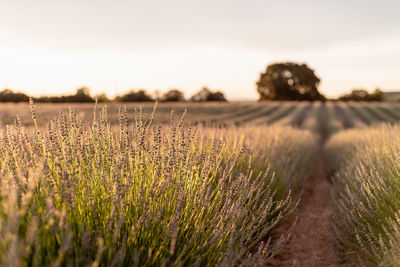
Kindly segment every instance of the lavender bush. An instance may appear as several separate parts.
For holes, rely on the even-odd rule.
[[[209,129],[201,129],[181,120],[176,124],[172,118],[169,126],[153,125],[154,113],[147,115],[139,111],[134,114],[134,123],[130,126],[126,109],[121,109],[119,129],[116,133],[108,118],[106,109],[94,110],[93,120],[88,124],[72,110],[67,114],[62,114],[48,122],[47,131],[39,130],[32,102],[31,107],[35,130],[29,134],[17,117],[14,126],[0,125],[0,266],[147,266],[188,265],[207,266],[262,265],[281,251],[288,240],[290,232],[274,239],[268,235],[296,205],[290,189],[296,189],[307,174],[299,170],[312,166],[313,150],[303,150],[304,146],[315,145],[314,136],[303,131],[292,130],[266,127],[238,130],[233,134],[213,135]],[[237,135],[248,135],[242,141]]]
[[[399,125],[393,126],[384,124],[375,127],[345,131],[337,134],[327,143],[327,153],[332,167],[334,186],[333,196],[335,208],[335,224],[338,247],[342,249],[343,255],[366,266],[400,266],[400,260],[400,166],[399,152],[400,148]]]

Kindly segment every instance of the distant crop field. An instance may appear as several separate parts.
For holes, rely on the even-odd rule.
[[[47,104],[0,104],[0,266],[384,266],[399,266],[400,236],[400,188],[399,135],[400,105],[393,103],[311,102],[264,102],[260,103],[211,103],[143,104],[139,103],[102,105],[82,104],[67,105]]]
[[[169,123],[171,119],[171,111],[175,120],[180,119],[186,109],[185,120],[197,124],[214,126],[273,125],[286,125],[318,132],[321,128],[319,115],[323,115],[323,119],[330,134],[348,128],[361,127],[384,122],[393,123],[400,121],[400,104],[394,103],[368,103],[346,102],[328,102],[324,104],[320,102],[278,102],[244,103],[158,103],[155,123]],[[93,114],[94,104],[35,104],[39,127],[45,127],[47,122],[61,112],[67,114],[71,108],[79,116],[85,116],[85,121],[91,121]],[[133,122],[134,114],[142,112],[143,116],[149,116],[154,108],[154,103],[130,103],[126,104],[116,104],[98,105],[99,110],[106,106],[109,120],[112,124],[118,124],[119,110],[126,106],[129,121]],[[0,104],[0,118],[4,124],[13,124],[18,115],[25,126],[33,125],[28,105],[24,103],[14,104]]]

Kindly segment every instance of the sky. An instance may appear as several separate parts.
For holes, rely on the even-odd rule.
[[[153,1],[93,0],[0,0],[0,88],[10,88],[36,96],[72,93],[80,86],[89,86],[93,94],[104,92],[111,97],[133,89],[145,88],[152,92],[156,90],[163,92],[171,88],[180,88],[188,97],[203,86],[223,90],[229,100],[254,100],[258,98],[255,82],[268,65],[276,62],[291,61],[308,64],[321,79],[320,91],[331,98],[347,92],[352,88],[365,88],[371,90],[379,87],[387,91],[400,89],[400,1],[394,0],[377,1],[367,0],[291,0],[282,1],[258,0],[204,0],[200,1],[184,0]]]

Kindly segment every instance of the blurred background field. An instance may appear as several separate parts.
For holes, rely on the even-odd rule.
[[[184,102],[178,103],[158,103],[155,121],[163,124],[170,123],[172,111],[174,120],[179,120],[186,109],[185,120],[195,124],[206,126],[215,126],[219,127],[251,125],[289,125],[297,128],[306,129],[319,134],[322,119],[326,125],[328,134],[332,134],[343,129],[356,128],[386,122],[394,124],[400,120],[400,103],[378,102],[369,103],[365,102],[353,102],[329,101],[324,103],[320,102],[281,102],[268,101],[259,103],[251,102],[197,103]],[[39,127],[45,127],[48,120],[56,116],[61,112],[68,113],[69,109],[73,109],[79,116],[85,116],[85,121],[91,121],[95,104],[89,103],[80,104],[74,103],[59,104],[43,103],[35,103]],[[143,116],[149,116],[154,107],[154,103],[108,103],[98,105],[99,110],[106,105],[109,119],[112,124],[118,124],[118,118],[119,110],[126,106],[131,123],[134,119],[133,114],[142,112]],[[18,115],[24,125],[28,127],[33,125],[28,103],[2,103],[0,107],[0,118],[3,124],[9,125],[13,123]]]

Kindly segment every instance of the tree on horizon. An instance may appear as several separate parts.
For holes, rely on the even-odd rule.
[[[312,69],[305,64],[299,64],[291,62],[286,62],[284,63],[278,63],[272,64],[267,67],[265,72],[260,74],[260,78],[257,82],[257,90],[260,96],[259,101],[270,100],[295,100],[314,101],[319,100],[323,101],[327,99],[318,91],[318,87],[321,80],[316,75]]]

